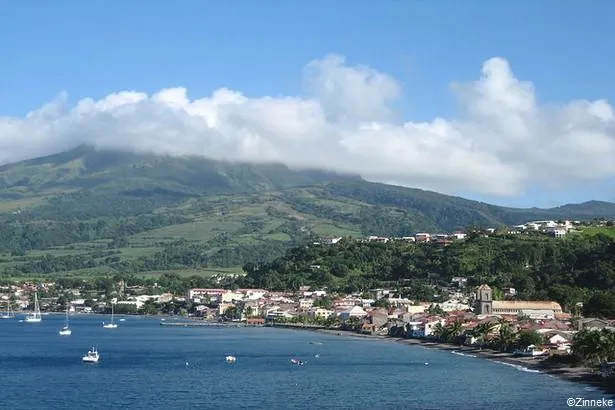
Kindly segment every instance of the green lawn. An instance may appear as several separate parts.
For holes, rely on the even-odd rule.
[[[613,238],[615,238],[615,227],[609,227],[605,226],[603,227],[588,227],[582,228],[582,232],[587,235],[590,235],[603,234]]]

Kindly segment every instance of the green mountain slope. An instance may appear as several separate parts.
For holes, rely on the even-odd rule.
[[[141,272],[180,268],[201,269],[205,266],[234,267],[250,260],[271,260],[290,246],[324,235],[354,236],[367,235],[407,235],[422,231],[451,231],[473,225],[494,227],[539,219],[589,219],[597,217],[615,218],[615,204],[595,201],[549,209],[518,209],[501,207],[427,191],[367,182],[358,177],[313,170],[293,170],[278,164],[238,164],[193,157],[179,158],[100,150],[84,146],[67,152],[0,167],[0,274],[44,274],[66,271],[84,272],[115,271]]]

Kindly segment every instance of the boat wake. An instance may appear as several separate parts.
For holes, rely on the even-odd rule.
[[[540,370],[532,369],[525,367],[521,365],[510,363],[498,361],[494,361],[494,362],[512,367],[520,371],[532,373],[541,373],[541,371]]]
[[[469,357],[473,357],[473,358],[477,357],[476,355],[468,354],[457,351],[451,351],[451,353],[460,356]]]

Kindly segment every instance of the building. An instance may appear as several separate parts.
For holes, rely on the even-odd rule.
[[[346,321],[353,317],[360,318],[367,316],[367,312],[365,312],[365,310],[359,306],[353,306],[353,307],[340,313],[340,318],[342,321]]]
[[[328,318],[335,315],[335,312],[332,310],[321,308],[315,308],[308,311],[308,316],[315,318],[327,319]]]
[[[196,298],[202,299],[200,298],[209,298],[217,300],[227,291],[225,289],[221,289],[199,288],[193,288],[188,291],[187,297],[190,301]]]
[[[565,237],[567,232],[566,230],[567,229],[554,227],[555,228],[551,228],[547,229],[547,233],[551,236],[555,238],[561,238]]]
[[[315,300],[306,298],[304,299],[300,299],[299,301],[299,305],[300,309],[305,311],[309,309],[313,306]]]
[[[415,234],[415,241],[418,242],[429,242],[431,238],[431,235],[428,233],[419,233]]]
[[[492,314],[492,305],[493,301],[492,296],[492,290],[489,286],[485,284],[480,286],[477,290],[476,301],[476,308],[477,314]]]
[[[487,285],[482,285],[477,289],[476,300],[476,304],[475,308],[477,314],[512,315],[523,315],[535,319],[553,319],[556,314],[562,314],[562,307],[557,302],[549,301],[494,301],[492,289]]]

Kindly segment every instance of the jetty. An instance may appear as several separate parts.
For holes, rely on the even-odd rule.
[[[179,327],[262,327],[263,324],[256,323],[234,322],[219,322],[197,321],[173,322],[168,322],[160,322],[160,326]]]

